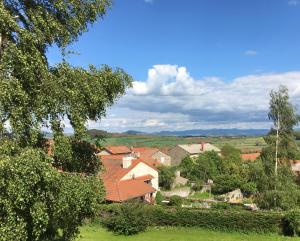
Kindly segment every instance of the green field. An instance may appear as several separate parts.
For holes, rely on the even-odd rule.
[[[99,226],[86,226],[81,229],[80,237],[75,241],[142,241],[205,241],[289,241],[300,241],[300,238],[293,238],[285,237],[273,234],[271,235],[249,234],[231,233],[227,233],[223,232],[213,231],[196,228],[169,228],[151,229],[143,233],[133,236],[128,237],[115,235],[105,230]]]
[[[164,147],[172,147],[179,144],[184,144],[199,143],[202,141],[211,143],[219,147],[221,147],[227,144],[233,145],[237,148],[245,150],[260,150],[265,144],[263,137],[172,137],[154,136],[133,135],[129,136],[125,136],[105,138],[102,144],[103,146],[112,145],[119,145],[136,146],[159,147],[159,148]]]

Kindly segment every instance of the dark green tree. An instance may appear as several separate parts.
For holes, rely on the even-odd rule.
[[[199,155],[199,156],[195,161],[195,165],[193,171],[193,175],[197,178],[195,179],[203,181],[205,182],[209,179],[215,179],[216,175],[218,175],[218,167],[221,163],[221,159],[219,155],[214,151],[209,151]]]
[[[83,177],[79,175],[60,173],[51,165],[52,159],[43,152],[35,149],[29,149],[23,150],[14,145],[14,143],[10,143],[10,148],[0,150],[0,226],[1,240],[28,241],[64,241],[73,239],[78,234],[78,226],[82,224],[85,218],[93,217],[99,208],[99,204],[103,201],[104,195],[103,189],[101,181],[92,176],[87,177]]]
[[[111,67],[105,66],[98,68],[91,66],[87,69],[71,66],[65,61],[55,66],[50,66],[47,60],[47,49],[51,46],[56,45],[63,51],[83,33],[88,30],[88,26],[104,15],[107,8],[111,6],[111,0],[93,0],[89,1],[81,0],[59,0],[55,1],[45,0],[23,0],[17,1],[5,0],[0,3],[0,119],[0,131],[3,135],[5,131],[4,123],[9,121],[12,136],[19,140],[23,146],[33,145],[37,143],[41,126],[49,126],[56,133],[61,133],[63,129],[62,120],[68,118],[75,132],[75,137],[80,138],[85,134],[85,124],[88,119],[96,120],[103,116],[107,107],[113,104],[118,97],[125,93],[126,88],[131,85],[131,77],[120,69],[113,70]]]
[[[287,87],[281,85],[278,90],[272,90],[270,94],[270,108],[268,116],[271,121],[272,121],[274,126],[266,137],[265,140],[268,146],[264,151],[268,153],[272,152],[274,156],[273,158],[274,172],[277,176],[278,165],[284,162],[288,162],[291,160],[295,160],[295,158],[299,157],[298,147],[295,141],[294,132],[293,128],[299,123],[300,119],[299,115],[297,114],[294,106],[290,103],[288,91]],[[263,153],[262,157],[266,161],[270,161],[268,154]]]
[[[70,65],[66,60],[68,46],[78,39],[96,20],[104,16],[111,5],[111,0],[2,0],[0,5],[0,150],[2,154],[0,158],[0,233],[7,235],[3,240],[20,240],[25,241],[54,240],[67,241],[74,238],[82,221],[96,213],[98,204],[103,200],[103,185],[94,176],[99,167],[99,162],[95,157],[92,148],[81,141],[86,134],[85,122],[90,119],[97,120],[105,115],[107,107],[111,106],[131,86],[132,78],[121,69],[104,65],[100,68],[90,65],[87,69]],[[41,131],[42,126],[50,128],[54,134],[53,159],[42,154],[40,148],[46,144]],[[55,66],[50,65],[47,58],[47,50],[52,46],[56,46],[62,51],[63,61]],[[67,118],[74,130],[74,137],[68,138],[63,135],[64,123]],[[69,172],[84,172],[84,174],[59,172],[53,165],[60,167]]]
[[[299,187],[295,184],[296,178],[291,169],[290,162],[292,160],[299,159],[299,151],[296,143],[293,129],[299,122],[299,115],[297,115],[296,110],[290,102],[288,93],[288,89],[284,86],[280,86],[278,90],[271,91],[270,98],[270,110],[268,115],[274,126],[265,138],[268,147],[263,148],[261,155],[262,167],[260,178],[258,177],[256,182],[260,192],[257,196],[257,200],[261,207],[270,209],[273,208],[289,209],[299,205]]]
[[[175,168],[166,166],[160,166],[159,168],[158,166],[159,174],[159,186],[164,189],[169,190],[170,190],[174,181],[175,177]]]
[[[233,146],[226,144],[221,150],[221,154],[222,156],[218,166],[218,175],[216,176],[214,181],[215,185],[213,188],[213,192],[218,193],[225,193],[233,190],[238,188],[242,190],[244,193],[249,194],[256,192],[256,185],[251,179],[251,177],[248,164],[242,162],[240,150],[233,147]]]

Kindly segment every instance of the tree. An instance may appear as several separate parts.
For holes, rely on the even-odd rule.
[[[257,196],[258,204],[263,208],[276,208],[287,209],[292,208],[298,205],[299,187],[295,184],[296,179],[291,169],[290,161],[299,157],[299,152],[295,140],[293,128],[299,123],[299,117],[296,113],[296,110],[290,102],[288,93],[288,89],[284,86],[280,86],[277,91],[273,90],[270,95],[270,110],[268,116],[273,122],[274,126],[265,138],[265,142],[267,143],[267,147],[263,148],[261,155],[262,165],[261,178],[257,178],[257,184],[260,192]]]
[[[132,78],[124,71],[118,68],[114,69],[105,65],[99,68],[91,65],[87,68],[73,67],[66,61],[67,47],[75,41],[100,17],[104,16],[111,5],[111,0],[18,0],[2,0],[0,5],[0,150],[3,155],[0,160],[0,234],[7,234],[6,240],[54,240],[67,241],[74,238],[82,221],[96,213],[99,202],[103,200],[103,187],[101,183],[95,176],[99,167],[99,162],[96,158],[91,147],[87,146],[81,139],[87,134],[85,125],[88,119],[97,120],[105,115],[107,107],[111,106],[131,86]],[[49,127],[54,135],[53,159],[42,154],[40,148],[44,146],[45,141],[41,131],[41,127]],[[47,49],[54,45],[58,46],[62,53],[63,61],[52,67],[47,60]],[[63,135],[63,123],[67,118],[74,130],[74,136],[71,140]],[[59,172],[53,165],[69,172],[83,172],[88,175],[72,173]]]
[[[238,188],[242,190],[245,194],[253,194],[256,190],[256,185],[251,179],[251,177],[248,164],[244,164],[241,159],[240,150],[237,149],[227,144],[221,150],[221,154],[222,156],[218,166],[218,175],[216,176],[214,181],[215,185],[213,188],[213,192],[218,193],[225,193],[233,190]]]
[[[275,168],[274,166],[275,177],[277,174],[279,160],[283,161],[287,161],[292,160],[296,157],[297,146],[294,140],[294,133],[293,128],[299,123],[300,117],[296,113],[295,109],[289,100],[288,89],[284,86],[280,86],[278,91],[272,90],[270,94],[270,110],[268,115],[269,119],[273,121],[274,127],[275,129],[272,128],[266,140],[267,144],[275,146]]]
[[[221,150],[221,155],[222,161],[220,162],[219,169],[221,173],[225,174],[240,174],[241,172],[242,166],[242,162],[240,150],[228,144],[227,144],[223,146]]]
[[[24,150],[13,147],[13,142],[10,149],[1,150],[0,157],[0,191],[1,195],[0,202],[0,226],[1,240],[30,241],[53,241],[58,240],[63,241],[73,239],[78,232],[78,226],[83,222],[85,218],[93,217],[100,204],[103,200],[104,194],[101,181],[92,176],[88,177],[82,177],[79,175],[72,175],[58,172],[55,168],[51,166],[51,158],[41,151],[32,149],[28,149]],[[7,155],[15,151],[16,155]]]
[[[193,176],[193,172],[195,165],[195,163],[193,159],[189,156],[188,156],[184,158],[180,164],[179,169],[180,167],[181,174],[182,176],[191,180],[195,180],[195,177]]]
[[[163,188],[164,189],[170,190],[175,179],[175,169],[173,167],[161,166],[159,168],[158,166],[159,174],[159,186]]]
[[[218,166],[220,165],[221,159],[218,154],[214,151],[209,151],[200,155],[196,158],[192,158],[188,157],[184,158],[180,165],[181,174],[190,180],[195,181],[201,181],[205,182],[209,179],[214,179],[218,172]]]
[[[218,173],[218,167],[221,163],[221,159],[218,154],[214,151],[208,151],[198,156],[198,157],[195,161],[195,165],[194,169],[193,174],[197,179],[197,180],[201,180],[205,182],[209,179],[214,179],[215,177]]]
[[[89,25],[95,22],[98,17],[103,17],[107,9],[112,4],[110,0],[75,1],[71,0],[64,1],[36,0],[30,0],[11,1],[5,0],[0,2],[0,90],[0,133],[5,133],[5,123],[9,121],[13,137],[19,140],[23,146],[31,146],[37,143],[41,126],[49,126],[54,133],[62,133],[63,129],[62,121],[67,117],[74,129],[76,139],[80,139],[85,133],[85,122],[89,119],[97,120],[103,116],[107,107],[113,104],[118,97],[125,93],[126,88],[131,86],[131,77],[120,69],[113,70],[111,67],[105,66],[98,68],[91,66],[87,70],[79,67],[73,67],[65,61],[55,66],[50,66],[47,60],[46,52],[48,47],[56,45],[65,53],[67,46],[76,40],[83,32],[87,31]]]

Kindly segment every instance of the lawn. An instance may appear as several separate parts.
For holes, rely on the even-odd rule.
[[[130,241],[193,241],[289,241],[300,241],[300,238],[292,238],[275,235],[243,234],[237,233],[229,233],[214,231],[207,230],[196,228],[171,228],[151,229],[143,233],[133,236],[125,237],[127,236],[118,236],[106,231],[99,226],[85,226],[81,229],[81,233],[79,237],[76,241]]]

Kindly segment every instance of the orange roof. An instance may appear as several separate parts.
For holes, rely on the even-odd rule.
[[[126,146],[108,146],[104,148],[106,149],[104,150],[106,150],[112,154],[115,155],[123,154],[127,154],[131,153],[131,149]]]
[[[106,191],[106,199],[110,201],[119,202],[125,201],[131,199],[143,196],[147,194],[148,193],[153,193],[156,191],[151,185],[147,184],[143,181],[135,179],[131,179],[131,180],[122,181],[118,182],[104,182],[104,184]]]
[[[248,154],[241,154],[241,156],[242,160],[247,161],[253,161],[257,159],[260,155],[260,153],[250,153]]]
[[[140,157],[143,158],[152,158],[152,157],[155,153],[159,151],[160,150],[156,148],[142,147],[133,147],[132,150],[136,153],[140,153]]]
[[[121,181],[123,177],[140,163],[142,162],[149,166],[153,167],[142,159],[138,159],[132,160],[132,165],[128,168],[122,168],[122,160],[125,155],[110,155],[106,156],[101,156],[102,162],[106,170],[101,174],[105,188],[106,192],[106,199],[111,201],[120,202],[131,199],[137,197],[143,196],[148,193],[152,193],[156,191],[150,184],[145,183],[145,181],[150,180],[154,177],[151,175],[146,175],[127,180]]]

